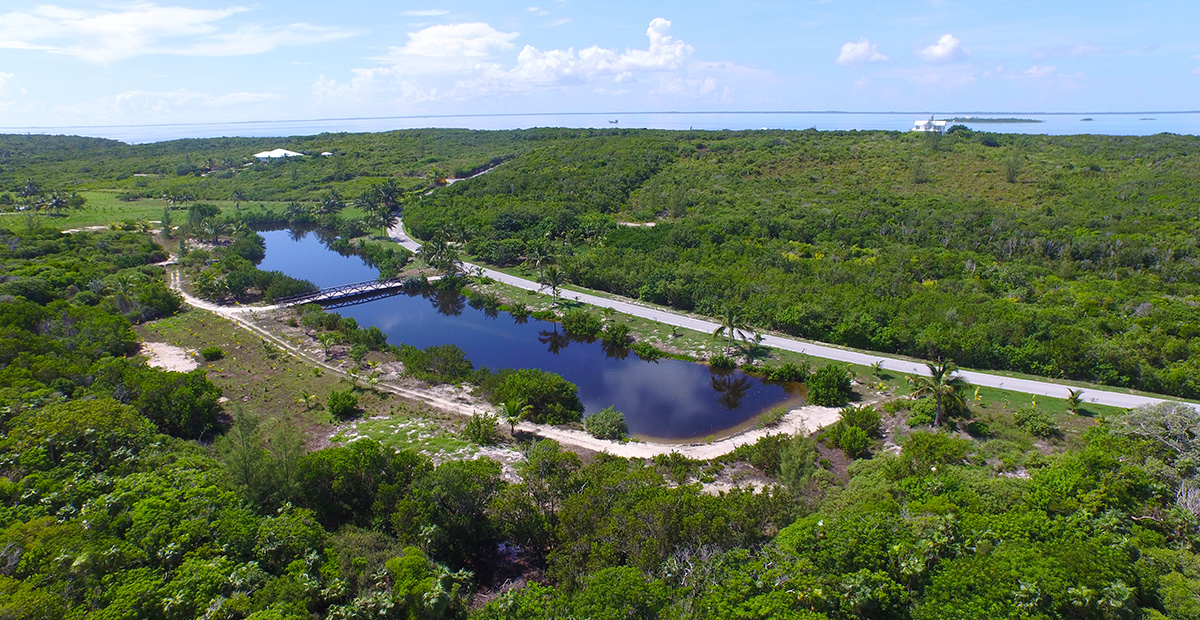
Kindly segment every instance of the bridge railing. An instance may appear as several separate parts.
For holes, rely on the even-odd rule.
[[[333,300],[354,295],[364,294],[387,289],[396,288],[403,285],[404,278],[393,277],[357,282],[324,288],[316,291],[287,296],[274,300],[276,305],[288,306],[317,301]]]

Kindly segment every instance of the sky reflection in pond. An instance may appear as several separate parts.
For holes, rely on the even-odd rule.
[[[355,318],[361,326],[375,325],[384,331],[392,344],[406,343],[421,348],[449,343],[461,347],[478,368],[535,368],[555,372],[579,386],[579,395],[589,414],[611,405],[625,413],[632,433],[650,437],[678,439],[704,437],[738,425],[783,402],[797,399],[782,386],[768,383],[740,372],[712,373],[706,365],[667,359],[649,363],[626,351],[623,358],[608,355],[600,341],[585,342],[569,337],[559,324],[532,319],[521,322],[505,312],[492,316],[467,304],[465,298],[457,295],[399,295],[337,310],[338,314]],[[267,256],[260,268],[274,269],[327,286],[370,279],[378,275],[355,257],[343,257],[328,249],[313,235],[293,239],[285,230],[262,233],[267,240]]]

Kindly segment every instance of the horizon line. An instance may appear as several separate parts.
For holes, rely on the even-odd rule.
[[[52,125],[17,127],[13,126],[0,126],[0,130],[77,129],[134,128],[169,127],[258,125],[276,123],[319,123],[345,121],[370,121],[393,120],[470,118],[498,118],[532,116],[604,116],[707,115],[767,114],[788,115],[820,114],[837,115],[1004,115],[1057,116],[1089,115],[1093,116],[1154,114],[1161,115],[1186,114],[1200,114],[1200,110],[1093,111],[1048,112],[1026,111],[950,111],[946,112],[914,111],[793,110],[732,110],[688,111],[677,110],[671,111],[551,112],[493,113],[431,114],[316,118],[294,119],[155,123],[141,124],[64,125]]]

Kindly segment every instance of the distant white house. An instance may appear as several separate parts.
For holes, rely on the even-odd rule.
[[[304,154],[280,148],[275,149],[254,154],[253,157],[260,160],[269,159],[275,159],[291,157],[303,157]]]
[[[917,132],[924,132],[928,133],[935,132],[941,134],[945,133],[947,125],[947,121],[943,120],[935,120],[931,117],[929,120],[920,119],[915,122],[912,131]]]

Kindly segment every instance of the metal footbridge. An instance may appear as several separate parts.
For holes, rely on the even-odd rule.
[[[275,305],[288,307],[310,303],[315,303],[327,308],[338,308],[362,303],[391,295],[404,286],[405,278],[393,277],[352,283],[324,288],[316,291],[283,297],[275,300]]]

